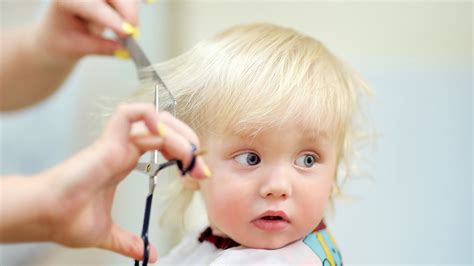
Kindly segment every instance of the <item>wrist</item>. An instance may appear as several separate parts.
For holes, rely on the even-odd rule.
[[[56,183],[54,180],[56,177],[50,173],[50,171],[46,170],[30,178],[34,184],[34,196],[36,204],[35,205],[37,209],[36,214],[34,217],[34,222],[40,229],[41,235],[39,236],[41,241],[51,241],[55,227],[54,218],[58,209],[58,202],[56,190]]]
[[[36,218],[36,223],[41,225],[46,240],[48,241],[61,243],[62,234],[61,231],[70,218],[71,208],[73,208],[71,201],[74,195],[71,191],[71,186],[70,181],[74,180],[75,176],[69,176],[67,172],[76,172],[75,170],[69,168],[74,168],[73,160],[69,159],[62,162],[34,177],[36,178],[37,184],[36,186],[40,192],[43,191],[39,208],[41,210]]]
[[[43,219],[45,210],[48,206],[48,188],[40,176],[13,176],[2,178],[0,187],[2,199],[0,209],[2,220],[0,223],[0,242],[38,241],[44,241],[48,240],[49,233],[50,229],[48,224]]]

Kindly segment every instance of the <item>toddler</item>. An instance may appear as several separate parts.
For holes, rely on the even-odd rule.
[[[210,179],[198,180],[187,176],[173,179],[175,189],[167,191],[171,203],[162,215],[163,226],[170,225],[183,231],[183,218],[194,192],[201,194],[209,223],[198,233],[176,234],[180,241],[168,255],[158,259],[158,265],[179,264],[200,264],[204,265],[235,264],[342,265],[341,255],[323,220],[325,212],[338,189],[338,170],[341,165],[350,166],[349,158],[355,130],[354,118],[358,111],[359,99],[367,90],[363,82],[343,65],[321,42],[290,29],[268,24],[250,24],[233,27],[199,44],[181,56],[156,66],[176,100],[176,116],[194,129],[207,153],[203,156],[212,173]],[[141,91],[142,99],[152,100],[153,87]],[[162,99],[168,95],[163,91]]]

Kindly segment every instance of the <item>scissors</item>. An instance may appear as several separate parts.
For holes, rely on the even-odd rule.
[[[122,44],[126,47],[135,65],[137,71],[138,79],[141,81],[152,79],[150,80],[155,83],[154,92],[154,101],[155,111],[159,113],[159,86],[162,86],[168,93],[172,102],[172,113],[175,115],[176,100],[157,72],[151,68],[151,63],[141,48],[132,36],[128,36],[128,37],[120,39]],[[158,162],[158,150],[153,151],[153,152],[149,163],[138,163],[134,169],[149,175],[149,194],[153,194],[154,188],[156,185],[157,179],[157,175],[160,169],[160,165]],[[143,71],[143,69],[149,69],[149,71]]]
[[[138,163],[135,169],[149,176],[149,191],[146,199],[146,203],[143,223],[141,237],[144,242],[144,253],[142,266],[146,266],[148,264],[149,254],[148,228],[149,224],[153,194],[157,181],[157,176],[160,170],[161,170],[176,163],[181,170],[183,175],[194,167],[195,157],[194,153],[197,148],[192,145],[193,152],[193,157],[189,166],[183,170],[182,162],[179,160],[172,160],[159,164],[158,159],[158,151],[156,150],[152,152],[150,162],[148,163]],[[118,40],[126,47],[135,65],[137,71],[138,79],[142,81],[151,79],[155,83],[154,92],[154,101],[155,111],[159,113],[159,87],[162,86],[168,93],[172,102],[172,112],[175,116],[176,100],[161,78],[155,70],[151,68],[151,64],[149,60],[133,37],[129,36]],[[135,260],[135,266],[139,266],[139,261]],[[143,71],[143,69],[149,69],[149,71]]]

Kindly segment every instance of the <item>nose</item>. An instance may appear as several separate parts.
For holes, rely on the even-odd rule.
[[[286,199],[291,196],[292,192],[292,188],[290,172],[283,167],[274,167],[267,172],[261,184],[259,191],[261,198],[273,198],[278,199],[276,198]]]

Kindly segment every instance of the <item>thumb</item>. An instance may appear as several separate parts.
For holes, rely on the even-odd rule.
[[[112,226],[110,233],[103,242],[104,243],[99,244],[99,247],[105,249],[115,252],[134,259],[139,260],[143,259],[144,251],[144,245],[143,240],[139,237],[125,230],[121,227],[114,223]],[[157,252],[154,246],[150,244],[149,262],[156,262],[157,258]]]

